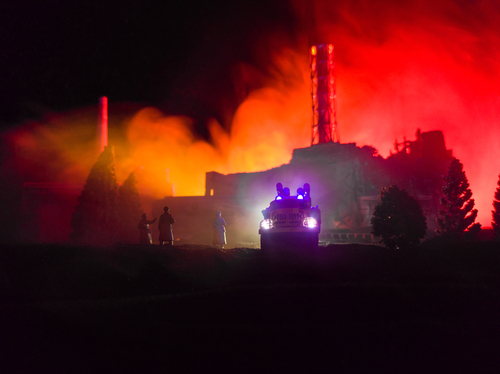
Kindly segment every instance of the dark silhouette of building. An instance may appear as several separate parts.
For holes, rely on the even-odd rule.
[[[262,217],[261,212],[275,196],[275,185],[279,182],[293,190],[307,182],[311,185],[312,205],[318,205],[322,212],[322,229],[320,237],[324,240],[365,240],[370,236],[371,220],[380,189],[394,184],[404,189],[419,201],[427,218],[429,233],[435,229],[434,219],[437,212],[442,181],[451,158],[451,151],[446,150],[442,131],[421,132],[417,130],[417,139],[399,144],[395,153],[385,159],[378,155],[375,149],[367,146],[360,148],[353,143],[343,144],[332,142],[316,144],[306,148],[295,149],[290,163],[261,172],[229,174],[225,175],[215,172],[206,173],[205,196],[181,197],[166,197],[153,204],[153,214],[157,214],[165,204],[179,212],[176,225],[178,240],[209,245],[211,241],[211,227],[207,225],[214,211],[219,209],[224,211],[232,233],[228,245],[240,246],[258,243],[258,227]]]

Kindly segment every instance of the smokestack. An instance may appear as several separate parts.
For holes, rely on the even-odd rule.
[[[311,145],[332,142],[340,142],[336,118],[336,90],[334,72],[334,48],[332,44],[321,44],[310,47],[310,65],[312,106],[313,115],[312,134]]]
[[[104,151],[104,147],[108,145],[108,100],[106,96],[102,96],[99,101],[99,106],[98,123],[97,132],[98,150],[99,154]]]

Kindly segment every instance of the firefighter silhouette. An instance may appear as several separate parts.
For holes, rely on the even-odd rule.
[[[152,244],[152,240],[149,224],[155,223],[156,219],[155,217],[153,220],[147,220],[147,214],[144,213],[138,225],[138,229],[140,230],[140,241],[139,239],[140,244]]]
[[[225,227],[226,223],[224,219],[221,216],[221,211],[217,211],[217,216],[213,222],[212,225],[214,229],[213,241],[213,245],[222,247],[220,249],[224,248],[224,245],[227,244],[226,237],[226,231]]]
[[[173,245],[174,236],[173,236],[172,225],[175,221],[172,216],[169,212],[169,208],[166,205],[164,208],[164,213],[160,217],[158,227],[160,233],[159,237],[160,245],[168,244]]]

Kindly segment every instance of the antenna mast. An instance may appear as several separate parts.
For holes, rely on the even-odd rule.
[[[310,65],[312,106],[313,116],[311,145],[332,142],[340,143],[340,138],[336,118],[336,86],[334,74],[334,47],[331,43],[312,46],[310,50]]]

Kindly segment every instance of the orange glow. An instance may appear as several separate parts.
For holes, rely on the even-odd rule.
[[[32,122],[25,124],[18,130],[11,133],[9,137],[16,149],[16,160],[20,175],[25,175],[29,178],[28,182],[58,182],[83,183],[93,164],[97,161],[96,138],[96,128],[97,110],[81,110],[52,116],[42,123]]]
[[[154,108],[146,108],[137,113],[130,122],[127,132],[127,137],[132,150],[128,168],[133,169],[140,165],[144,165],[141,177],[147,187],[143,192],[159,198],[164,196],[164,189],[158,182],[159,171],[169,167],[170,173],[170,180],[175,186],[176,196],[204,195],[205,191],[205,172],[216,171],[222,173],[252,172],[264,170],[290,162],[293,149],[309,146],[311,117],[309,89],[303,89],[308,83],[307,76],[300,78],[303,86],[287,88],[281,86],[264,88],[252,91],[234,114],[231,133],[226,133],[217,121],[211,120],[208,125],[212,140],[211,144],[194,138],[190,127],[192,122],[187,118],[166,116]],[[301,56],[288,51],[288,58],[277,62],[285,70],[291,68]],[[303,74],[309,74],[306,68]],[[306,57],[302,64],[307,64]]]
[[[312,46],[311,49],[311,55],[315,56],[317,53],[317,51],[316,46]]]
[[[490,226],[493,196],[500,168],[500,109],[500,29],[500,16],[498,10],[490,8],[487,2],[471,11],[472,2],[444,2],[418,1],[392,2],[387,6],[366,4],[362,7],[347,0],[309,2],[305,5],[296,0],[297,9],[310,8],[310,13],[297,11],[298,18],[313,14],[315,30],[301,30],[305,33],[314,31],[335,48],[336,58],[335,62],[338,126],[344,143],[356,142],[358,146],[371,145],[384,157],[388,156],[395,139],[414,139],[417,127],[422,131],[443,130],[446,145],[463,164],[479,212],[478,220],[484,226]],[[258,40],[258,48],[267,48],[274,53],[273,64],[263,79],[254,67],[249,66],[242,74],[248,87],[260,87],[250,91],[235,112],[229,134],[215,119],[208,123],[211,142],[200,141],[193,135],[191,120],[185,117],[167,117],[156,108],[144,108],[130,118],[120,120],[126,134],[122,139],[110,131],[109,142],[116,145],[117,177],[121,183],[131,171],[138,170],[139,186],[143,194],[157,198],[163,197],[166,188],[165,168],[170,170],[170,182],[175,185],[176,196],[204,194],[206,171],[226,173],[261,171],[289,162],[293,149],[309,146],[312,121],[308,53],[317,54],[316,47],[309,48],[307,35],[300,36],[293,49],[280,46],[282,35],[266,34],[267,41]],[[67,115],[16,133],[14,137],[27,168],[29,163],[48,168],[47,174],[59,181],[84,181],[96,157],[92,152],[95,121],[95,111],[92,116]],[[304,19],[303,25],[311,24],[310,20]],[[110,108],[110,124],[114,115]]]
[[[101,153],[108,144],[108,98],[104,96],[100,98],[99,105],[98,133],[97,137],[99,142],[99,146],[98,148]]]
[[[142,193],[157,198],[165,197],[167,191],[166,184],[165,169],[169,169],[169,179],[174,184],[176,196],[191,195],[200,195],[204,194],[205,178],[205,172],[221,163],[221,157],[209,143],[196,140],[191,132],[191,120],[185,117],[166,117],[158,110],[154,108],[145,108],[137,113],[131,120],[127,130],[127,138],[130,143],[131,152],[129,158],[123,162],[123,166],[131,171],[143,166],[138,176]]]

